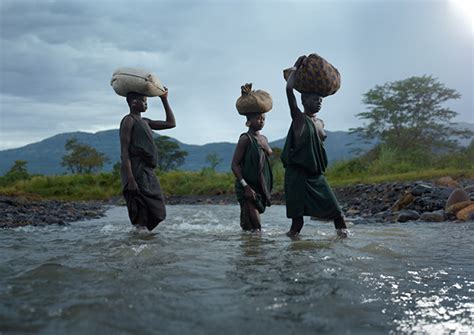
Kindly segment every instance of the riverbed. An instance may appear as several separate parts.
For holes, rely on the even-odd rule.
[[[347,240],[336,239],[333,224],[306,219],[300,240],[294,241],[284,236],[290,225],[283,206],[271,206],[262,217],[263,233],[259,235],[241,232],[239,225],[239,207],[231,205],[168,205],[168,219],[157,227],[153,233],[137,233],[129,223],[125,207],[111,207],[103,218],[73,223],[68,225],[30,226],[0,230],[0,333],[81,334],[322,334],[360,334],[469,332],[473,329],[474,301],[473,222],[440,222],[377,223],[350,225],[351,235]]]

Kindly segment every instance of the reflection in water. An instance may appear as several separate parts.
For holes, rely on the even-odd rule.
[[[331,225],[308,221],[299,240],[293,241],[284,236],[289,226],[284,207],[272,205],[262,218],[263,232],[260,236],[239,231],[239,206],[168,206],[168,218],[152,233],[137,233],[127,220],[126,208],[112,208],[106,218],[64,226],[24,227],[0,232],[0,332],[22,332],[52,334],[76,332],[89,333],[152,334],[158,332],[170,334],[314,333],[351,334],[469,332],[473,326],[474,304],[473,300],[472,223],[456,224],[425,223],[357,225],[351,228],[355,235],[346,240],[337,240]]]

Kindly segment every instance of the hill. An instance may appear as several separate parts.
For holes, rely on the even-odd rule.
[[[27,168],[30,173],[50,175],[67,173],[61,165],[62,158],[66,153],[64,145],[69,138],[75,136],[81,142],[91,146],[103,153],[111,160],[104,167],[104,171],[110,171],[113,165],[120,160],[120,151],[118,128],[95,133],[79,132],[62,133],[40,141],[19,148],[0,151],[0,174],[3,175],[13,164],[15,160],[24,160],[28,162]],[[174,139],[179,145],[181,149],[189,153],[181,170],[197,171],[207,166],[206,156],[211,153],[215,153],[223,160],[217,167],[220,172],[230,171],[230,164],[235,147],[235,143],[224,142],[201,145],[186,144]],[[331,162],[354,157],[349,145],[356,142],[355,136],[343,131],[327,131],[328,137],[326,141],[326,146],[329,161]],[[283,147],[285,138],[269,143],[273,147]],[[370,148],[366,144],[365,149]]]

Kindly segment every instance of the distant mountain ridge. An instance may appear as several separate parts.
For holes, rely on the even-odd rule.
[[[118,128],[95,133],[79,132],[61,133],[37,142],[19,148],[0,151],[0,176],[7,172],[16,160],[24,160],[28,162],[27,168],[30,173],[47,175],[62,174],[68,172],[61,165],[62,158],[66,153],[64,146],[67,140],[72,137],[76,137],[79,142],[84,143],[93,147],[104,154],[111,160],[104,166],[103,171],[110,171],[113,165],[120,160],[120,146]],[[206,161],[206,156],[211,153],[216,153],[222,160],[215,170],[222,172],[230,171],[230,164],[236,143],[223,142],[200,145],[186,144],[174,139],[178,143],[181,149],[188,152],[185,163],[179,168],[183,170],[197,171],[209,165]],[[333,162],[339,160],[352,158],[351,148],[347,144],[356,142],[356,137],[344,131],[327,131],[328,137],[325,144],[329,161]],[[283,148],[285,138],[276,141],[270,142],[270,146]]]
[[[120,160],[120,146],[118,128],[95,133],[79,132],[61,133],[38,142],[27,145],[19,148],[0,151],[0,176],[7,172],[16,160],[24,160],[28,162],[27,168],[30,173],[47,175],[62,174],[68,172],[61,165],[62,158],[66,153],[64,146],[67,140],[72,137],[76,137],[78,141],[91,146],[108,157],[110,161],[104,166],[103,171],[110,171],[113,165]],[[220,172],[230,171],[230,165],[236,143],[223,142],[200,145],[186,144],[174,139],[179,145],[181,149],[188,152],[185,163],[179,168],[183,170],[197,171],[207,166],[206,156],[211,153],[216,153],[222,160],[216,169]],[[325,145],[330,163],[341,160],[347,160],[354,157],[353,149],[358,148],[365,150],[369,149],[374,144],[365,144],[358,141],[356,136],[344,131],[327,131],[328,136]],[[283,148],[285,138],[270,142],[271,147]],[[474,124],[468,123],[459,123],[460,127],[474,130]],[[464,140],[461,144],[468,145],[470,141]]]

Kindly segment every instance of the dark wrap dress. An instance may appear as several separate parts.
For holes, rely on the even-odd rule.
[[[250,141],[240,166],[241,167],[242,175],[245,180],[249,185],[257,194],[255,206],[261,214],[265,211],[265,207],[271,204],[270,194],[273,187],[273,177],[268,156],[264,149],[253,136],[251,136],[247,133],[245,133],[240,136],[247,136]],[[237,179],[235,185],[235,192],[238,200],[241,204],[246,201],[244,188]]]
[[[165,219],[166,213],[163,196],[160,184],[155,174],[154,169],[157,164],[157,150],[153,138],[153,133],[147,122],[140,117],[135,115],[129,114],[123,120],[128,117],[133,118],[134,122],[131,135],[129,151],[132,173],[138,185],[139,192],[135,195],[131,195],[127,188],[128,181],[126,172],[122,168],[121,172],[122,188],[123,195],[126,201],[129,215],[131,221],[134,225],[139,223],[146,226],[150,230],[154,229],[159,223]]]
[[[294,142],[293,131],[293,123],[288,133],[281,157],[285,170],[285,177],[284,186],[286,202],[287,218],[296,218],[304,216],[310,216],[322,219],[334,219],[340,217],[342,213],[337,200],[333,192],[327,182],[323,174],[327,166],[327,157],[323,143],[318,137],[316,128],[312,120],[307,116],[305,116],[305,125],[297,146]]]

